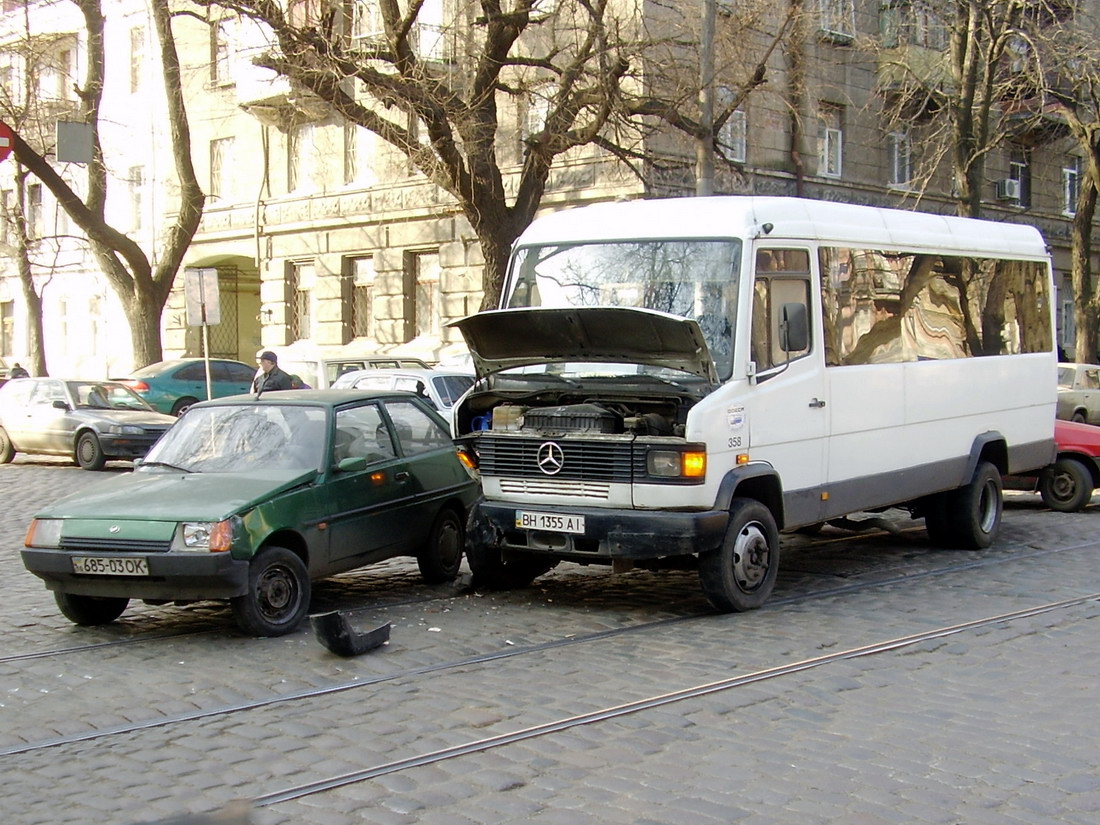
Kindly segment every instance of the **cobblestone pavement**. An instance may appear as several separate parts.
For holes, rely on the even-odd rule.
[[[1094,559],[1100,505],[1073,516],[1048,512],[1034,495],[1010,494],[1000,543],[985,552],[959,553],[931,550],[919,525],[899,519],[890,531],[832,531],[786,541],[783,572],[772,602],[759,612],[726,616],[711,614],[692,571],[614,574],[565,564],[523,591],[484,595],[458,584],[434,589],[419,583],[414,562],[393,561],[317,585],[313,609],[348,608],[362,628],[392,622],[392,641],[377,652],[349,659],[333,656],[305,629],[281,639],[245,639],[222,605],[132,606],[119,622],[98,629],[75,628],[60,616],[45,588],[22,568],[18,552],[29,517],[43,503],[102,479],[61,461],[21,459],[0,469],[0,574],[6,582],[0,660],[0,812],[5,823],[144,823],[219,811],[237,799],[257,802],[233,820],[262,825],[372,823],[775,823],[1096,823],[1100,804],[1095,638],[1100,611],[1100,567]],[[341,776],[358,779],[324,791],[280,793]],[[582,716],[648,699],[650,704],[623,715]],[[875,647],[952,626],[948,635]]]

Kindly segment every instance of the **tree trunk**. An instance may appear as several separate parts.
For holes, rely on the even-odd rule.
[[[41,296],[35,291],[29,258],[24,245],[20,244],[18,259],[18,270],[27,319],[27,345],[30,362],[22,365],[34,376],[48,376],[45,355]]]
[[[1071,277],[1074,300],[1074,316],[1076,331],[1073,359],[1079,362],[1094,363],[1098,356],[1098,341],[1097,304],[1090,259],[1092,228],[1092,222],[1096,211],[1097,193],[1096,185],[1088,176],[1084,176],[1072,225],[1072,260]]]
[[[137,286],[123,306],[130,328],[134,367],[139,368],[162,359],[161,326],[161,314],[164,302],[155,293],[155,288],[150,284],[144,288]]]

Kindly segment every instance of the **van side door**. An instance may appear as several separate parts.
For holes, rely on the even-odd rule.
[[[819,318],[819,300],[813,287],[810,250],[802,248],[759,247],[756,252],[752,289],[750,355],[755,367],[756,382],[748,415],[752,458],[767,460],[778,472],[783,491],[786,527],[812,524],[821,518],[821,494],[825,480],[826,454],[830,412],[826,390]],[[809,321],[807,340],[797,341],[795,325]]]

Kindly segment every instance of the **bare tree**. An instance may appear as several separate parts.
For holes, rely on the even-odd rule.
[[[696,114],[699,96],[698,25],[701,6],[685,10],[678,4],[651,3],[645,6],[663,25],[653,30],[633,4],[617,5],[604,0],[445,0],[448,23],[429,19],[425,0],[362,2],[355,0],[195,0],[199,5],[228,11],[258,21],[271,33],[271,46],[256,62],[287,77],[293,88],[313,96],[349,122],[369,130],[405,155],[413,166],[453,197],[478,238],[485,262],[482,288],[485,306],[496,305],[511,244],[533,218],[543,198],[555,159],[580,147],[593,146],[626,163],[645,166],[645,123],[662,119],[692,138],[709,129],[711,141],[747,92],[764,81],[764,62],[754,62],[745,73],[728,81],[734,92],[705,128]],[[528,113],[521,168],[512,182],[502,167],[501,141],[515,139],[503,112]],[[375,15],[369,28],[361,26],[364,15]],[[777,29],[765,43],[779,38]]]
[[[196,180],[191,161],[189,128],[181,89],[179,65],[167,2],[150,3],[160,47],[160,59],[167,98],[175,171],[180,183],[179,208],[154,263],[135,241],[108,223],[105,212],[108,174],[99,132],[100,107],[104,89],[104,17],[100,0],[73,0],[83,15],[87,45],[87,75],[78,90],[81,119],[92,129],[93,157],[87,168],[86,197],[82,198],[35,147],[17,135],[13,150],[18,161],[46,185],[76,225],[85,233],[98,264],[118,296],[129,323],[134,360],[138,365],[160,360],[162,355],[160,326],[161,315],[180,264],[201,219],[205,197]]]
[[[920,193],[933,191],[935,182],[949,180],[958,215],[981,217],[987,162],[992,153],[1014,135],[1016,104],[1035,95],[1034,77],[1028,68],[1029,48],[1041,31],[1064,14],[1064,3],[1041,0],[926,0],[918,3],[896,3],[884,8],[881,39],[862,44],[877,57],[886,126],[906,130],[915,122],[923,152],[915,182]]]
[[[58,114],[57,100],[42,99],[40,83],[48,73],[64,84],[71,79],[64,76],[65,67],[57,65],[56,39],[32,33],[28,8],[24,5],[19,28],[21,34],[6,44],[0,52],[7,67],[7,83],[0,85],[0,119],[38,148],[40,153],[46,152],[52,139],[53,120]],[[29,357],[27,366],[33,375],[48,375],[45,353],[41,294],[36,283],[36,272],[51,271],[51,253],[56,253],[59,239],[46,233],[44,225],[34,225],[42,216],[28,204],[28,180],[31,174],[16,156],[11,162],[14,168],[12,179],[14,185],[8,200],[2,204],[6,252],[14,262],[28,324],[26,344]]]

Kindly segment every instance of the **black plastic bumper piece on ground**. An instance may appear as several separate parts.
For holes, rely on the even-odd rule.
[[[369,631],[363,632],[355,631],[345,613],[337,610],[325,613],[311,615],[310,620],[317,638],[331,652],[347,657],[358,655],[380,647],[390,639],[391,624],[387,623]]]

